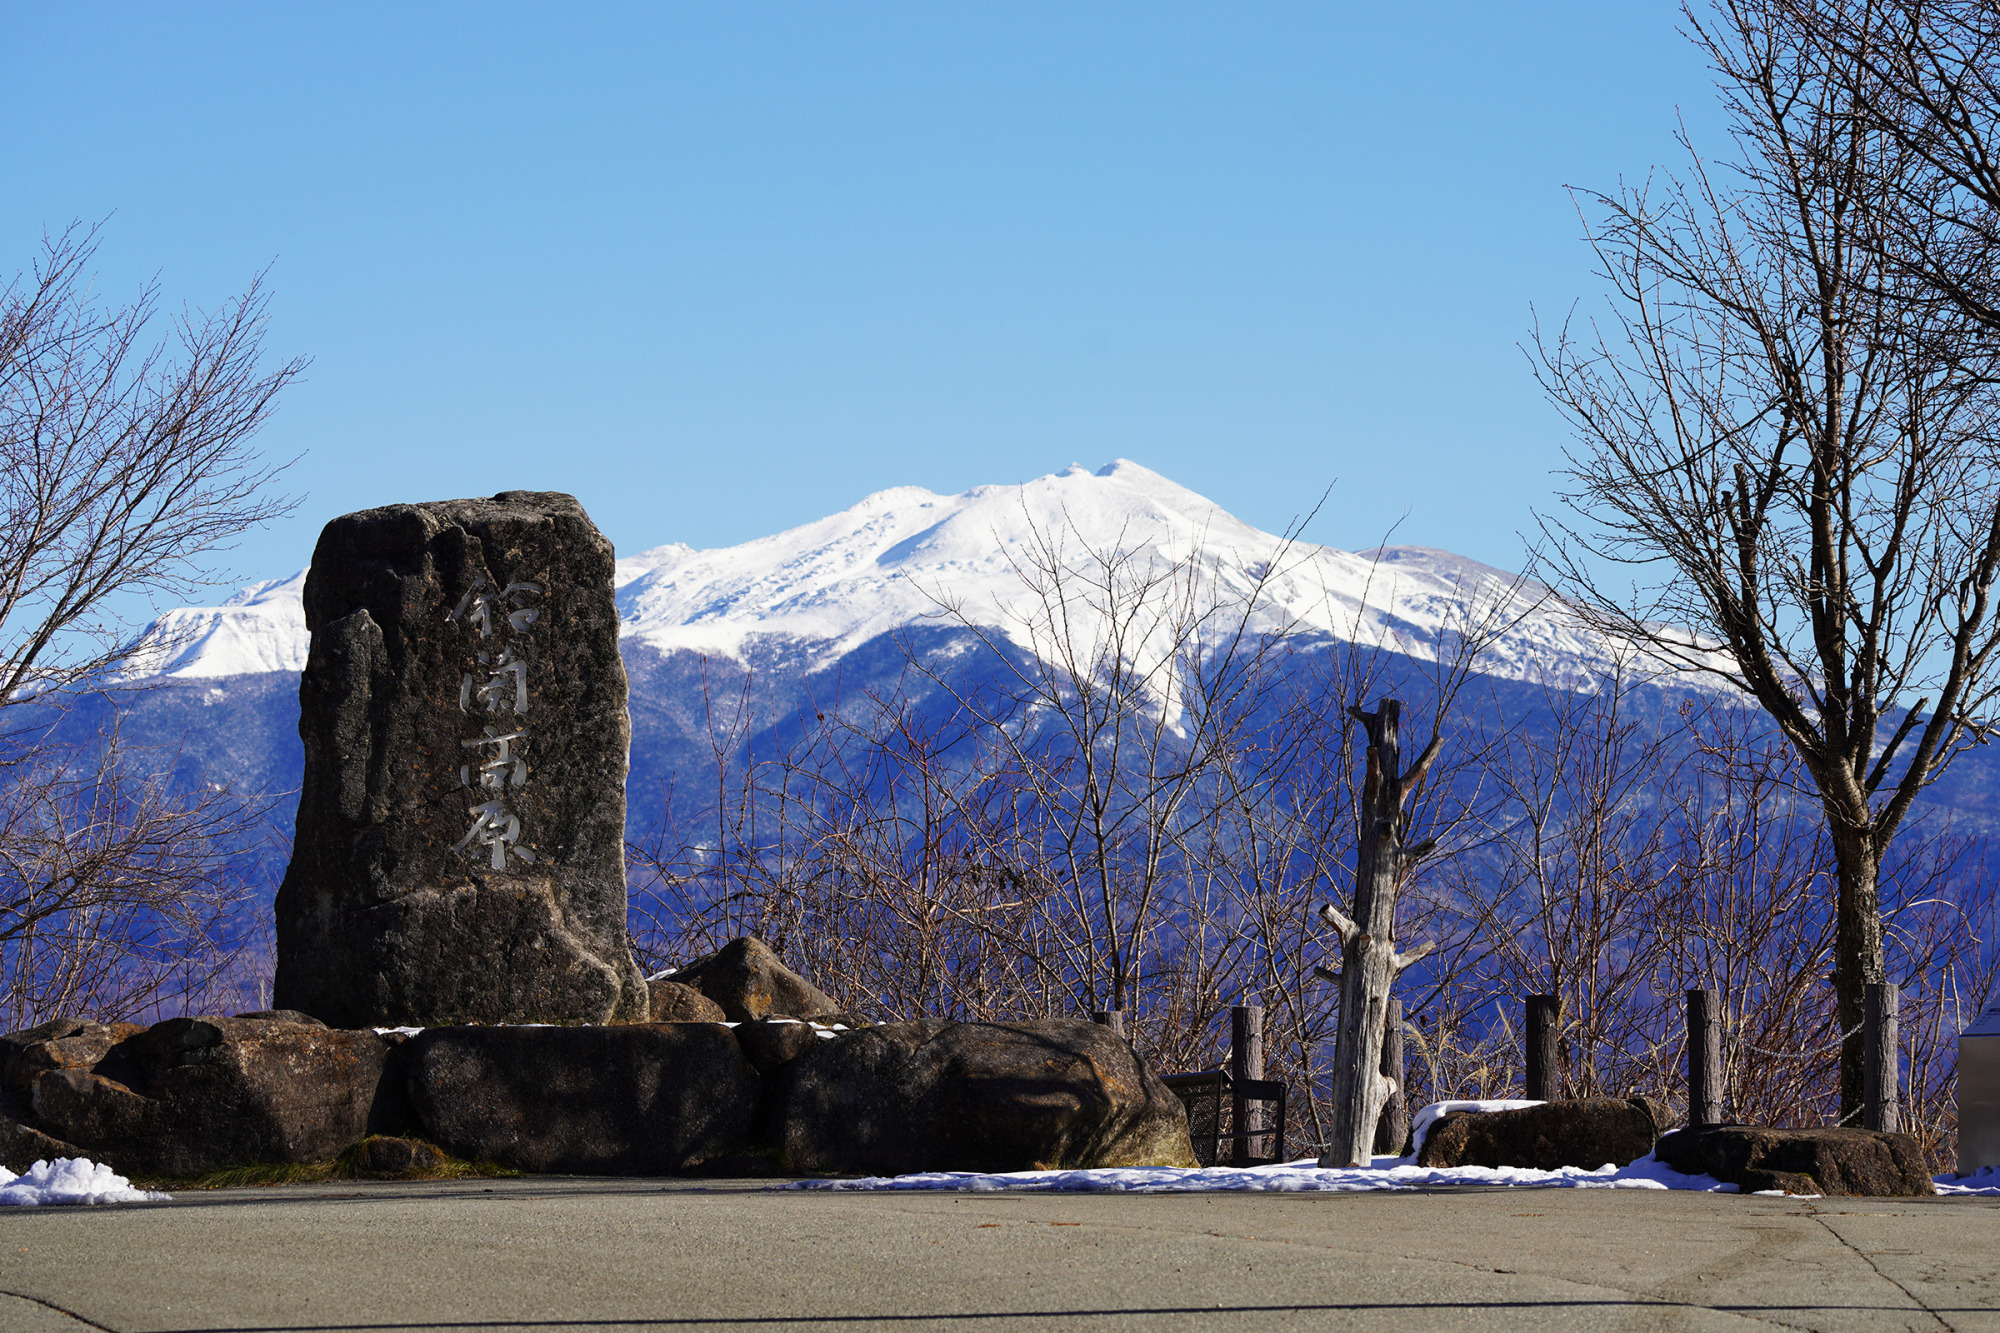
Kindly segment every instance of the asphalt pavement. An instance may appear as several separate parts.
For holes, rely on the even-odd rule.
[[[1640,1191],[1488,1189],[1391,1194],[1099,1195],[807,1192],[772,1189],[768,1183],[541,1178],[494,1181],[363,1183],[186,1193],[163,1205],[0,1210],[0,1330],[47,1331],[522,1329],[1302,1329],[2000,1329],[2000,1201],[1985,1199],[1815,1200]]]

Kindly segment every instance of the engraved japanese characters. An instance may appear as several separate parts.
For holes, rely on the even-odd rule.
[[[490,499],[393,506],[340,517],[323,531],[304,593],[312,645],[301,681],[301,733],[307,753],[293,856],[277,904],[279,958],[275,1002],[341,1026],[467,1022],[608,1022],[644,1019],[648,999],[626,939],[623,854],[624,782],[629,731],[611,580],[612,549],[570,496],[510,491]]]
[[[478,634],[473,667],[461,676],[457,705],[461,713],[508,714],[509,728],[487,721],[480,736],[459,743],[477,752],[476,760],[460,767],[460,784],[478,793],[479,803],[471,807],[472,825],[453,850],[463,852],[490,849],[490,869],[503,872],[514,862],[531,865],[536,861],[532,847],[521,845],[521,820],[507,800],[507,789],[525,786],[530,771],[523,753],[531,736],[525,721],[529,708],[526,651],[505,640],[507,635],[528,633],[541,614],[535,603],[544,591],[539,584],[515,581],[500,590],[489,586],[482,575],[447,618]],[[503,644],[493,644],[497,631]]]

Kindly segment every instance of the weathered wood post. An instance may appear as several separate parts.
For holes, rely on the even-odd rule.
[[[1527,997],[1525,1031],[1526,1051],[1525,1097],[1548,1102],[1558,1099],[1560,1092],[1558,1037],[1560,1006],[1560,996],[1536,994]]]
[[[1899,1049],[1899,986],[1894,983],[1870,983],[1865,986],[1864,1013],[1864,1099],[1863,1128],[1893,1133],[1900,1128]]]
[[[1400,703],[1384,698],[1374,712],[1350,708],[1350,715],[1365,725],[1369,742],[1361,804],[1353,918],[1328,903],[1320,915],[1337,930],[1343,945],[1332,1094],[1332,1122],[1322,1167],[1364,1166],[1371,1157],[1379,1118],[1391,1090],[1380,1069],[1389,997],[1397,974],[1431,951],[1429,943],[1398,955],[1392,938],[1398,889],[1418,861],[1436,847],[1432,840],[1405,848],[1404,802],[1420,786],[1441,745],[1435,735],[1407,774],[1402,771],[1399,748]]]
[[[1231,1035],[1230,1078],[1235,1090],[1232,1099],[1232,1129],[1241,1132],[1257,1131],[1264,1127],[1261,1102],[1253,1105],[1242,1095],[1240,1084],[1245,1079],[1262,1080],[1264,1076],[1263,1026],[1264,1008],[1260,1005],[1238,1005],[1231,1009]],[[1261,1156],[1262,1140],[1237,1139],[1233,1158],[1239,1166],[1252,1156]]]
[[[1121,1009],[1092,1011],[1092,1023],[1109,1027],[1113,1032],[1122,1037],[1127,1036],[1125,1011]]]
[[[1721,1015],[1720,992],[1714,989],[1694,989],[1687,992],[1688,1123],[1690,1127],[1723,1123]]]
[[[1377,1125],[1374,1147],[1376,1154],[1401,1155],[1410,1136],[1411,1118],[1405,1087],[1406,1074],[1402,1003],[1392,995],[1387,1002],[1381,1068],[1382,1075],[1394,1084]]]

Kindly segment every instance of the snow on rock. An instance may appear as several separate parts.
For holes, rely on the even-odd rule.
[[[940,1172],[843,1180],[811,1180],[792,1183],[784,1188],[815,1190],[917,1190],[1169,1193],[1215,1191],[1300,1192],[1402,1191],[1455,1186],[1679,1190],[1731,1193],[1738,1188],[1707,1176],[1687,1176],[1673,1170],[1649,1155],[1621,1169],[1609,1164],[1595,1170],[1570,1167],[1553,1171],[1486,1167],[1422,1168],[1410,1157],[1377,1157],[1365,1168],[1320,1168],[1312,1158],[1278,1165],[1243,1168],[1120,1168],[999,1173]]]
[[[1539,1100],[1515,1099],[1492,1099],[1488,1100],[1448,1100],[1425,1105],[1412,1120],[1413,1155],[1420,1155],[1429,1129],[1444,1115],[1454,1113],[1482,1113],[1526,1108],[1544,1104]]]
[[[36,1206],[66,1204],[98,1204],[170,1201],[170,1194],[138,1190],[108,1166],[82,1158],[58,1158],[53,1161],[37,1160],[22,1176],[0,1166],[0,1206]]]

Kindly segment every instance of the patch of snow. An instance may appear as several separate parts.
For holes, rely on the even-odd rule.
[[[1409,1157],[1376,1157],[1367,1168],[1320,1168],[1312,1158],[1278,1165],[1243,1168],[1118,1168],[997,1173],[935,1172],[844,1180],[810,1180],[791,1183],[783,1188],[815,1190],[914,1190],[1171,1193],[1217,1191],[1288,1192],[1342,1192],[1401,1191],[1458,1186],[1675,1190],[1732,1193],[1738,1188],[1707,1176],[1688,1176],[1673,1170],[1649,1155],[1621,1168],[1608,1164],[1595,1170],[1571,1167],[1549,1172],[1522,1168],[1422,1168]]]
[[[378,1035],[385,1035],[398,1034],[408,1037],[413,1037],[425,1030],[421,1026],[399,1026],[397,1027],[377,1027],[372,1030]]]
[[[83,1158],[58,1158],[53,1161],[37,1160],[22,1176],[0,1166],[0,1206],[89,1205],[170,1201],[170,1194],[133,1189],[128,1179],[105,1165]]]
[[[1428,1131],[1435,1122],[1446,1114],[1465,1112],[1481,1113],[1519,1109],[1544,1104],[1539,1100],[1515,1099],[1494,1099],[1490,1100],[1448,1100],[1426,1105],[1415,1115],[1412,1124],[1413,1154],[1420,1154]]]
[[[644,978],[648,982],[665,979],[677,973],[679,968],[669,967]]]
[[[1934,1177],[1934,1184],[1939,1195],[1990,1196],[2000,1196],[2000,1166],[1989,1166],[1964,1175],[1945,1174]]]

